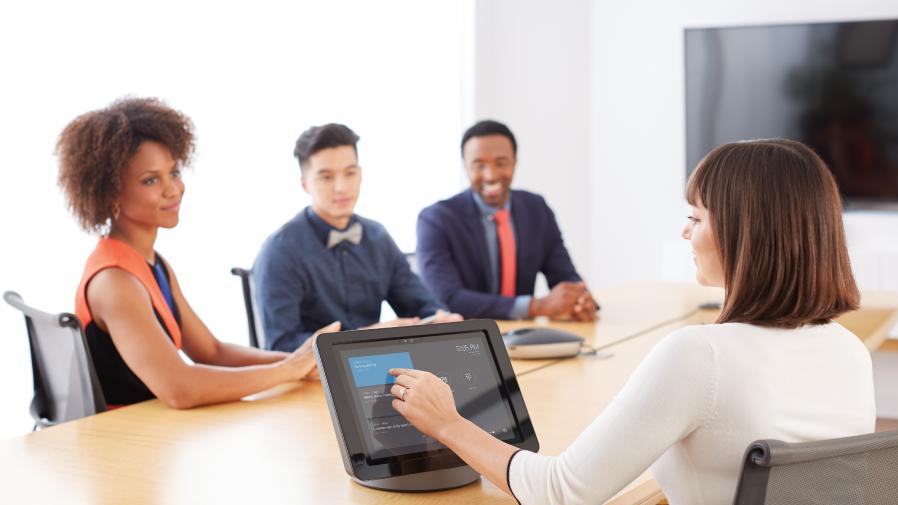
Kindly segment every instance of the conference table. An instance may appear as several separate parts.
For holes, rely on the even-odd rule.
[[[247,397],[243,401],[179,411],[152,400],[0,442],[0,503],[171,504],[211,503],[322,504],[378,503],[393,504],[511,504],[515,501],[486,480],[452,490],[424,493],[399,493],[374,490],[355,483],[346,475],[320,383],[306,380]],[[548,325],[583,336],[596,353],[563,360],[515,360],[513,364],[540,443],[541,454],[559,454],[605,408],[652,346],[668,333],[684,325],[714,322],[719,311],[698,308],[701,304],[722,302],[723,293],[718,289],[671,283],[645,283],[600,289],[594,294],[604,308],[597,323],[530,321],[499,321],[502,331],[518,327]],[[839,319],[873,350],[881,344],[898,316],[898,293],[865,293],[862,309]],[[644,503],[656,491],[648,471],[634,481],[614,503]]]

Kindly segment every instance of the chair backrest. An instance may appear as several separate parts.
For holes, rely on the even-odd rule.
[[[249,346],[257,348],[264,348],[265,339],[264,330],[259,316],[258,307],[255,302],[254,285],[251,270],[236,267],[232,267],[231,270],[232,275],[238,276],[241,282],[249,334]]]
[[[742,470],[734,501],[734,505],[798,505],[826,504],[831,505],[881,505],[898,503],[898,430],[850,437],[802,443],[788,443],[776,440],[760,440],[750,444],[744,456]]]
[[[106,411],[106,403],[93,364],[80,322],[73,314],[65,313],[53,314],[44,312],[26,305],[20,295],[8,290],[3,296],[5,301],[24,314],[31,354],[34,389],[34,397],[31,404],[31,414],[36,423],[36,427],[46,427]]]

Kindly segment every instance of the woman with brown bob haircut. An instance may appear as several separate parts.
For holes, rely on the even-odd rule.
[[[72,212],[86,231],[104,233],[87,262],[76,296],[76,314],[82,323],[100,383],[108,404],[117,407],[157,397],[171,407],[182,408],[234,400],[282,383],[314,375],[315,367],[311,339],[293,353],[265,351],[222,342],[216,339],[191,308],[170,265],[153,249],[158,229],[177,226],[184,187],[180,170],[189,164],[194,150],[193,124],[187,117],[153,98],[127,98],[75,118],[61,133],[57,146],[60,166],[59,181]],[[187,364],[178,354],[182,350],[195,364]],[[333,325],[325,330],[339,329]]]
[[[710,152],[698,166],[687,185],[687,201],[708,217],[723,268],[723,279],[712,284],[726,288],[727,297],[718,323],[741,322],[770,327],[795,328],[809,324],[825,324],[845,312],[857,309],[860,297],[851,271],[842,221],[842,204],[835,181],[825,164],[810,148],[798,142],[782,139],[772,139],[724,145]]]
[[[742,456],[750,441],[769,438],[795,442],[835,438],[873,432],[875,420],[871,359],[860,339],[831,319],[858,306],[858,293],[850,269],[841,218],[841,203],[834,179],[822,160],[802,143],[774,138],[718,146],[701,161],[687,184],[687,198],[693,209],[682,235],[691,243],[700,284],[725,288],[725,304],[717,324],[684,327],[667,336],[654,347],[613,401],[560,456],[542,456],[505,444],[458,414],[449,386],[429,372],[394,368],[393,407],[424,433],[445,444],[480,473],[524,504],[603,503],[650,467],[671,505],[732,503]],[[557,384],[561,387],[583,388],[583,384]]]

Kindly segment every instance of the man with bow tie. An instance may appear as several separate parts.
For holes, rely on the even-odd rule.
[[[372,327],[399,326],[417,324],[421,318],[435,316],[435,322],[460,321],[462,316],[447,313],[442,305],[430,294],[410,268],[404,255],[381,224],[353,213],[359,194],[362,172],[359,165],[356,145],[360,137],[341,123],[310,127],[297,140],[294,153],[300,164],[302,186],[313,202],[267,239],[257,257],[253,267],[255,294],[265,334],[265,346],[270,349],[292,351],[317,330],[337,321],[344,330]],[[385,299],[400,318],[380,324],[381,305]]]

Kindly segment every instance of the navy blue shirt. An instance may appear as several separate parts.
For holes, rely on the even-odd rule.
[[[341,321],[343,331],[379,323],[382,302],[387,301],[399,317],[427,317],[444,308],[427,290],[410,268],[404,255],[380,223],[354,215],[350,223],[361,223],[363,230],[361,242],[355,245],[345,240],[331,249],[326,248],[327,236],[332,228],[310,209],[306,208],[266,240],[255,261],[253,268],[255,296],[264,330],[266,348],[287,351],[295,350],[315,331],[335,321]]]

